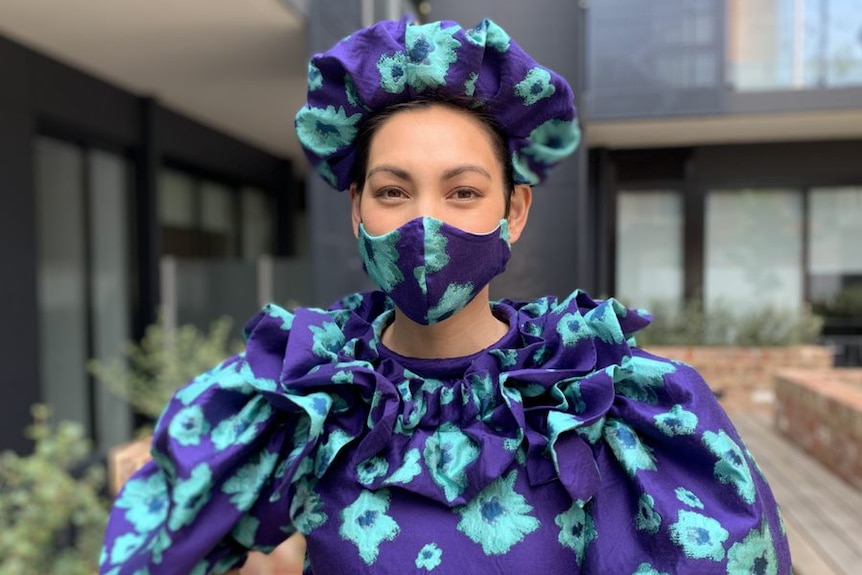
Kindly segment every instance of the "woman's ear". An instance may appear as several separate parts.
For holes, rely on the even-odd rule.
[[[526,225],[532,200],[532,189],[530,185],[524,184],[515,185],[510,201],[509,213],[508,217],[509,237],[510,243],[514,243],[518,240]]]
[[[354,236],[358,238],[358,227],[361,220],[360,206],[361,200],[361,195],[355,183],[351,183],[349,190],[351,205],[351,217]]]

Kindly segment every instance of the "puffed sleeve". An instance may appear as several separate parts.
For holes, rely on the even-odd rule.
[[[278,408],[270,398],[275,391],[289,334],[291,314],[271,306],[249,325],[254,332],[246,351],[193,380],[175,394],[158,421],[151,449],[152,459],[126,483],[116,499],[109,520],[99,568],[101,574],[219,574],[242,564],[249,550],[270,551],[296,530],[294,519],[296,488],[291,481],[301,474],[300,466],[308,460],[310,421],[301,397],[283,401]]]
[[[590,518],[583,533],[586,545],[584,572],[629,575],[666,575],[675,573],[722,574],[787,574],[791,572],[789,551],[783,526],[773,495],[752,457],[728,417],[696,370],[684,364],[658,357],[634,347],[615,379],[616,398],[603,426],[602,439],[595,446],[602,487],[587,505]]]

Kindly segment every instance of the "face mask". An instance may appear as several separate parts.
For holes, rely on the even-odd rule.
[[[508,222],[502,219],[496,229],[486,234],[475,234],[467,232],[430,217],[417,218],[390,232],[377,236],[370,236],[360,222],[359,229],[359,249],[365,271],[392,300],[401,312],[417,323],[428,325],[443,321],[462,309],[496,276],[503,271],[510,256]]]

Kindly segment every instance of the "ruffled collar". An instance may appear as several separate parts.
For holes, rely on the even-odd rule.
[[[289,458],[291,482],[324,476],[338,453],[349,450],[355,481],[370,489],[396,486],[451,506],[464,504],[518,461],[524,464],[533,486],[559,479],[574,501],[587,502],[598,488],[599,477],[591,447],[601,436],[604,420],[615,399],[614,382],[626,377],[631,359],[629,337],[648,323],[647,317],[624,307],[613,299],[597,302],[577,290],[562,302],[550,296],[530,302],[495,301],[495,312],[508,318],[511,329],[496,345],[470,356],[448,360],[422,360],[402,357],[381,345],[380,336],[392,313],[391,303],[380,291],[349,296],[328,310],[300,308],[293,313],[270,305],[247,324],[247,359],[257,387],[276,408],[299,416],[294,449]]]

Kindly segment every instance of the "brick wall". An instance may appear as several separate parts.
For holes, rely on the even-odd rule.
[[[712,389],[717,393],[724,408],[730,412],[758,412],[771,413],[774,402],[774,382],[776,373],[780,370],[791,368],[814,369],[827,369],[833,366],[833,352],[829,348],[818,346],[754,347],[696,346],[651,346],[646,350],[652,353],[687,363],[697,369]]]
[[[776,376],[776,399],[775,420],[778,431],[854,486],[862,490],[862,369],[783,370]]]

